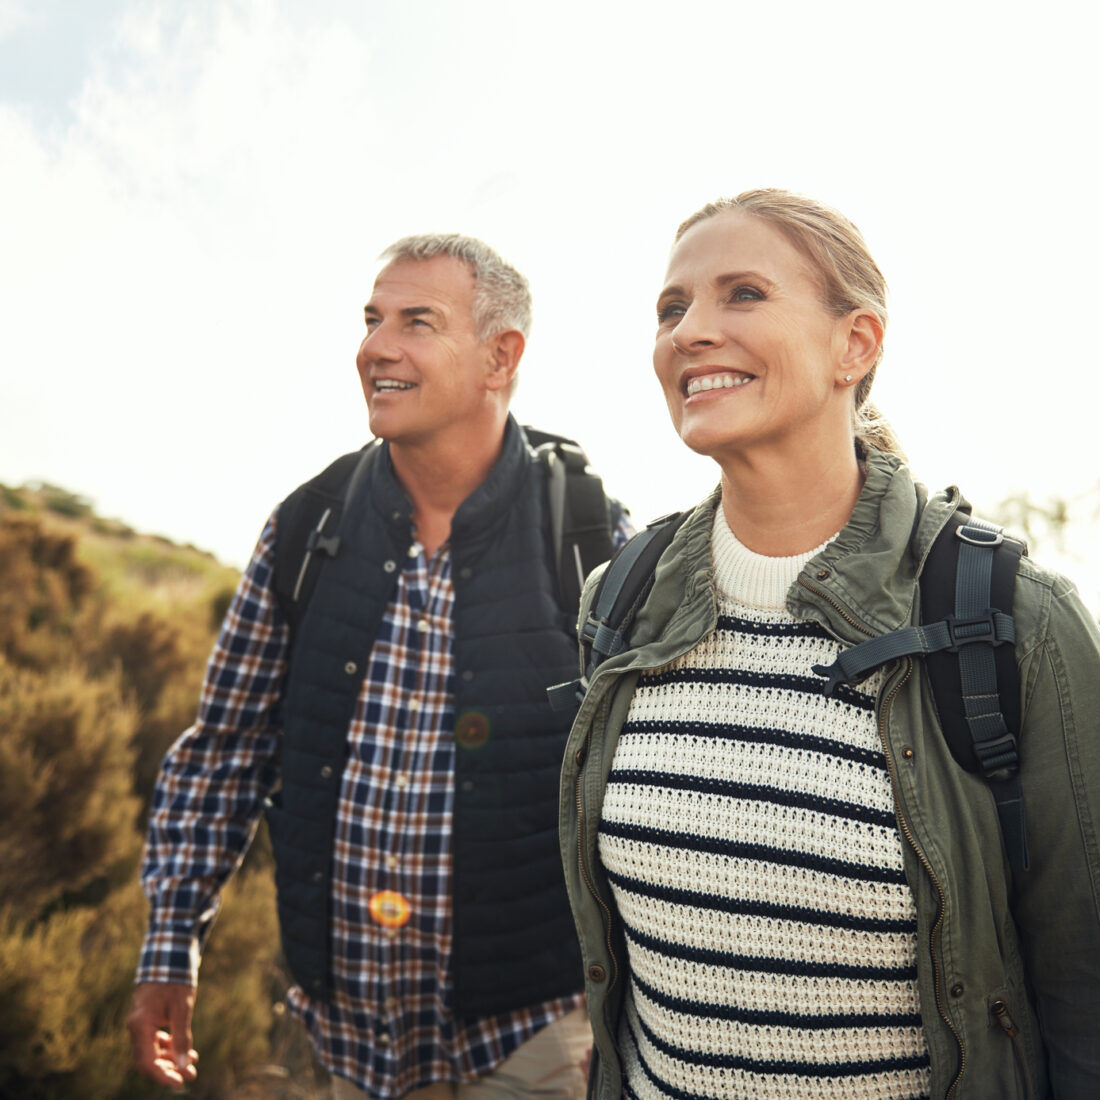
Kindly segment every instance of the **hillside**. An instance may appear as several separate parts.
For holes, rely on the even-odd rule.
[[[0,836],[0,1095],[47,1100],[104,1100],[161,1095],[131,1072],[124,1022],[147,911],[138,881],[141,844],[151,789],[164,751],[193,718],[206,658],[239,576],[202,550],[135,532],[123,523],[98,516],[89,502],[55,486],[0,487],[0,800],[6,821]],[[308,1097],[320,1085],[303,1036],[281,1012],[286,983],[278,955],[268,847],[263,836],[229,890],[204,959],[194,1036],[202,1058],[192,1097]]]

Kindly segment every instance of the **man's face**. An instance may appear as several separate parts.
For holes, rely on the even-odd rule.
[[[493,359],[490,344],[476,338],[472,309],[475,285],[473,275],[466,263],[445,255],[422,261],[399,259],[386,266],[379,274],[364,312],[367,330],[356,359],[373,434],[399,444],[420,444],[441,438],[453,430],[476,425],[477,418],[497,399],[491,382]]]

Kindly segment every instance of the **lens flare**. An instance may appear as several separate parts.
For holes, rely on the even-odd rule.
[[[412,910],[409,901],[402,895],[394,891],[379,891],[371,897],[368,908],[371,918],[378,924],[386,928],[395,929],[402,927],[410,920]]]
[[[469,711],[464,713],[457,719],[455,727],[455,735],[457,743],[464,749],[476,749],[481,747],[488,741],[490,734],[490,721],[485,714],[475,711]]]

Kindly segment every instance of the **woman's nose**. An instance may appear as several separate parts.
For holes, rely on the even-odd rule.
[[[675,348],[686,353],[703,348],[713,347],[721,343],[721,333],[709,311],[696,303],[688,308],[672,332],[672,343]]]

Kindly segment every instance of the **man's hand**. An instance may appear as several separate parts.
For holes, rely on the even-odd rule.
[[[135,987],[131,1011],[126,1025],[131,1037],[133,1059],[137,1069],[157,1083],[179,1091],[196,1077],[197,1052],[192,1047],[191,1021],[196,991],[189,985],[175,983],[145,982]]]

